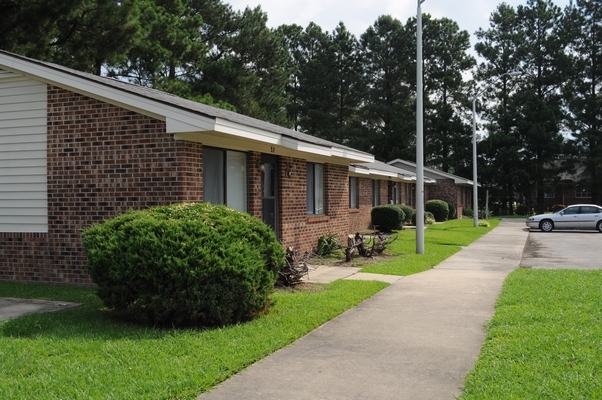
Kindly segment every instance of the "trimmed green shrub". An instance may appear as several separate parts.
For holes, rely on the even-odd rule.
[[[425,213],[425,224],[430,225],[436,222],[434,217],[432,213],[427,211]]]
[[[396,205],[384,205],[373,207],[371,213],[371,221],[373,226],[377,229],[383,232],[390,232],[393,230],[397,230],[401,229],[405,216],[404,212]]]
[[[468,208],[464,208],[463,211],[463,215],[470,218],[474,217],[474,211],[472,209]]]
[[[411,223],[413,217],[415,213],[415,210],[411,207],[406,205],[400,204],[398,205],[397,205],[404,213],[405,215],[404,222]]]
[[[447,202],[448,206],[449,213],[448,214],[448,219],[455,219],[457,215],[457,212],[456,205],[452,203]]]
[[[140,322],[173,326],[223,326],[252,318],[266,308],[279,270],[284,266],[285,254],[283,248],[269,227],[253,216],[218,205],[200,203],[196,204],[178,204],[139,211],[132,211],[84,230],[83,237],[88,269],[92,279],[98,286],[97,293],[105,305]]]
[[[432,213],[428,211],[425,211],[424,214],[424,223],[429,225],[435,222],[435,219]],[[411,223],[415,226],[416,224],[416,212],[412,217]]]
[[[449,212],[449,208],[447,202],[440,200],[428,200],[425,204],[425,211],[429,211],[433,214],[436,221],[439,222],[445,222],[448,218]]]

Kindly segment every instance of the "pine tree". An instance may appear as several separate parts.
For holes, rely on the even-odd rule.
[[[401,22],[388,15],[382,15],[361,36],[360,40],[362,61],[367,87],[361,114],[365,130],[362,149],[373,153],[377,159],[386,161],[396,158],[412,159],[415,154],[415,118],[411,118],[415,109],[415,64],[414,60],[415,48],[412,44],[413,33],[405,29]]]
[[[568,121],[568,126],[575,141],[576,149],[579,157],[577,162],[585,167],[579,185],[591,191],[594,203],[599,204],[602,200],[602,151],[602,98],[601,94],[602,84],[602,2],[598,0],[580,0],[575,7],[568,7],[565,11],[566,20],[565,31],[574,33],[574,41],[570,49],[572,71],[571,78],[565,88],[565,96],[570,114]]]
[[[525,180],[528,175],[522,164],[521,152],[523,144],[516,129],[516,118],[517,112],[511,99],[511,93],[516,85],[505,74],[519,69],[520,63],[518,45],[525,40],[518,23],[516,11],[513,7],[503,3],[491,14],[489,30],[478,30],[476,34],[479,41],[475,46],[477,53],[486,60],[478,69],[475,78],[485,86],[491,85],[489,90],[477,97],[477,105],[485,104],[491,107],[477,110],[487,121],[488,135],[479,143],[478,152],[482,161],[478,168],[480,175],[479,179],[490,190],[495,203],[499,204],[499,212],[506,214],[513,214],[513,205],[516,200],[517,182]],[[475,93],[483,89],[477,88]]]

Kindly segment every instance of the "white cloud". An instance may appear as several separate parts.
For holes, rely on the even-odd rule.
[[[284,24],[297,24],[305,28],[312,21],[319,25],[323,30],[332,31],[340,21],[344,22],[348,30],[358,37],[376,20],[378,16],[388,14],[404,23],[410,18],[415,17],[417,12],[417,0],[286,0],[224,0],[231,4],[235,10],[241,10],[248,6],[253,8],[259,5],[268,16],[268,26],[275,27]],[[456,21],[462,30],[467,30],[471,36],[471,42],[474,47],[475,42],[474,33],[480,28],[487,29],[489,25],[489,17],[502,1],[515,7],[521,4],[526,4],[526,0],[479,0],[465,1],[443,0],[426,0],[421,7],[423,13],[428,13],[437,18],[446,17]],[[563,8],[568,4],[570,0],[554,0],[556,4]]]

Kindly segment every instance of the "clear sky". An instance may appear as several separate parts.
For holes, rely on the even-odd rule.
[[[417,15],[417,0],[267,0],[223,0],[230,3],[235,10],[242,10],[247,6],[253,8],[260,5],[263,11],[268,14],[268,27],[276,27],[283,24],[297,24],[305,28],[312,21],[319,25],[323,30],[332,31],[340,21],[344,22],[348,30],[358,37],[376,20],[378,16],[388,14],[404,23],[409,19]],[[456,21],[462,30],[467,30],[471,35],[471,44],[473,48],[476,42],[474,34],[479,28],[487,29],[489,25],[489,16],[503,0],[426,0],[421,6],[423,13],[428,13],[437,18],[446,17]],[[526,4],[526,0],[507,0],[504,2],[515,7],[521,4]],[[569,4],[569,0],[552,0],[555,4],[562,8]]]

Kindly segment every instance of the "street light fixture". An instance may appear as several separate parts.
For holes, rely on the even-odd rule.
[[[478,96],[479,96],[489,89],[496,81],[492,82],[483,89],[475,94],[472,100],[473,129],[473,198],[473,211],[474,227],[478,227],[478,196],[477,173],[477,154],[476,131],[476,100]],[[499,79],[505,76],[518,76],[523,74],[519,71],[512,71],[514,72],[509,72],[499,75],[498,78]]]
[[[417,73],[416,124],[417,128],[416,133],[416,254],[424,254],[424,179],[423,164],[424,160],[423,151],[423,87],[422,54],[422,19],[421,4],[426,0],[417,0],[417,64],[416,69]]]

